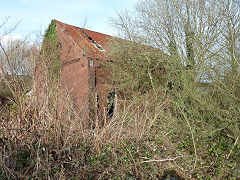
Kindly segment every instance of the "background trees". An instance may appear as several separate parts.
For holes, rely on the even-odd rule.
[[[223,54],[228,55],[228,60],[230,64],[236,64],[232,68],[234,72],[238,64],[239,67],[239,58],[237,58],[237,51],[239,39],[238,32],[239,34],[239,1],[233,1],[227,0],[215,1],[207,0],[203,1],[185,0],[172,1],[164,0],[152,0],[148,1],[140,1],[137,5],[133,16],[126,12],[119,14],[119,18],[114,20],[114,24],[119,30],[122,37],[125,37],[131,40],[136,40],[143,43],[160,49],[167,54],[175,55],[177,59],[186,65],[195,66],[195,70],[200,74],[204,74],[201,68],[203,68],[205,64],[210,64],[215,66],[220,65],[219,58],[223,58]],[[230,56],[233,60],[236,55],[235,63],[231,63]],[[232,45],[227,48],[225,47],[227,42]],[[230,55],[232,51],[234,55]],[[226,68],[225,64],[222,68]],[[231,50],[228,48],[234,48]]]
[[[1,63],[2,61],[4,67],[5,73],[11,74],[32,76],[33,74],[32,70],[34,65],[34,52],[38,51],[37,50],[37,47],[33,44],[31,45],[30,43],[23,40],[9,40],[7,41],[2,43],[2,47],[0,55],[1,55]]]
[[[27,38],[23,39],[18,39],[14,40],[11,35],[12,31],[14,31],[17,25],[13,26],[12,28],[8,28],[8,18],[6,18],[1,25],[0,28],[1,35],[0,40],[0,85],[1,83],[0,91],[1,105],[5,101],[13,100],[14,102],[19,101],[21,96],[24,91],[25,93],[31,89],[31,80],[33,75],[35,59],[38,52],[38,49],[36,45],[27,41]]]

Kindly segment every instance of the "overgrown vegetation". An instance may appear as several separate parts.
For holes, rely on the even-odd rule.
[[[47,68],[46,72],[48,73],[47,77],[49,78],[50,83],[59,83],[60,74],[61,68],[59,59],[60,53],[60,47],[59,49],[60,44],[58,40],[58,36],[56,28],[56,21],[54,20],[53,19],[45,33],[43,43],[41,53],[42,51],[42,62],[44,63],[41,63],[42,68]]]
[[[126,12],[118,14],[119,18],[114,20],[114,24],[119,31],[119,35],[132,41],[125,41],[117,39],[112,42],[112,48],[109,57],[112,61],[108,62],[106,67],[111,69],[111,76],[108,80],[110,87],[115,88],[119,95],[126,94],[128,102],[137,101],[144,105],[150,103],[152,104],[152,113],[156,115],[156,119],[150,128],[151,130],[158,129],[151,135],[156,136],[162,133],[166,134],[170,144],[175,144],[175,151],[184,153],[184,162],[177,162],[186,172],[188,168],[192,177],[202,179],[210,178],[221,179],[235,178],[240,176],[239,163],[240,107],[240,80],[239,27],[240,23],[239,12],[240,5],[238,1],[190,1],[186,0],[178,1],[152,0],[150,1],[140,1],[136,7],[136,11],[132,13]],[[155,110],[167,100],[171,103],[159,114]]]
[[[0,68],[3,83],[14,95],[6,95],[15,103],[9,104],[6,108],[0,107],[0,179],[164,179],[172,177],[179,179],[236,179],[240,177],[240,143],[239,139],[240,115],[240,108],[239,25],[239,2],[223,0],[219,1],[197,1],[183,0],[179,1],[151,0],[138,2],[134,16],[128,12],[119,15],[114,24],[119,31],[119,35],[127,40],[115,39],[109,44],[108,57],[105,67],[110,72],[110,76],[106,78],[106,84],[116,95],[114,111],[110,121],[106,120],[105,127],[92,127],[80,117],[79,112],[75,111],[70,97],[61,99],[61,90],[59,86],[60,65],[59,58],[60,53],[55,21],[51,22],[46,32],[41,51],[32,51],[34,55],[29,58],[39,63],[36,70],[41,76],[33,78],[33,94],[27,97],[25,91],[20,90],[16,76],[18,75],[9,62],[15,59],[6,52],[1,40],[2,53]],[[36,86],[36,81],[42,85]],[[42,90],[35,89],[42,86]],[[9,71],[12,76],[8,77]]]

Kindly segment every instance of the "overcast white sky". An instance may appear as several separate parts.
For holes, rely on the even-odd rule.
[[[44,31],[52,19],[56,19],[65,23],[81,27],[84,23],[85,19],[87,19],[87,23],[85,28],[104,33],[109,34],[114,34],[114,33],[109,22],[109,17],[113,17],[115,13],[115,10],[120,11],[124,9],[131,9],[138,0],[0,0],[1,4],[0,9],[0,24],[5,17],[10,17],[9,26],[13,25],[20,21],[20,23],[17,28],[12,35],[14,39],[17,38],[23,37],[28,34],[34,32]]]

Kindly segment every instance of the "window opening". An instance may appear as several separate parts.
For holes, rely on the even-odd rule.
[[[89,63],[90,67],[93,67],[93,60],[94,59],[90,58],[90,62]]]

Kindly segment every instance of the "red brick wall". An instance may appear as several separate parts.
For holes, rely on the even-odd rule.
[[[88,114],[86,115],[94,120],[102,121],[104,117],[106,111],[107,103],[107,89],[104,85],[103,79],[108,74],[100,67],[103,62],[100,58],[104,58],[104,53],[106,52],[99,51],[89,39],[87,39],[80,29],[57,21],[57,28],[59,41],[61,42],[61,52],[60,61],[62,65],[61,78],[61,88],[64,92],[63,93],[63,99],[69,94],[78,110],[82,110]],[[101,39],[93,39],[103,42],[100,37],[105,36],[101,35],[95,37]],[[92,65],[94,66],[90,66],[90,61],[92,61]],[[89,31],[88,33],[94,33],[90,31]],[[95,34],[99,35],[99,33],[95,33]],[[96,60],[97,57],[100,60]],[[92,112],[89,114],[90,110]]]
[[[67,31],[63,33],[58,33],[59,35],[59,40],[61,43],[61,52],[60,61],[62,65],[60,83],[61,81],[61,88],[63,91],[63,98],[66,98],[66,96],[71,97],[75,106],[81,111],[88,112],[89,92],[89,86],[88,82],[89,74],[88,59],[83,55],[83,51],[75,42],[69,35]],[[57,31],[63,31],[65,30],[58,27]]]

